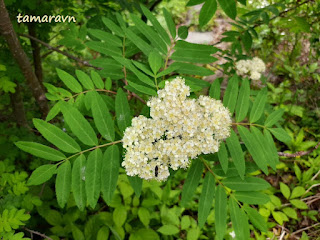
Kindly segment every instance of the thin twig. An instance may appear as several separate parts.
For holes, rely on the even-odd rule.
[[[306,227],[292,233],[291,236],[295,235],[306,230],[313,228],[319,225],[320,225],[320,223],[317,223],[311,226]]]
[[[314,148],[307,151],[301,151],[294,153],[290,154],[292,153],[288,153],[278,152],[278,155],[281,156],[289,158],[293,158],[307,155],[309,154],[318,148],[320,144],[320,142],[318,142],[318,143]]]
[[[315,180],[319,175],[320,174],[320,170],[312,177],[311,181]]]
[[[29,229],[25,227],[23,228],[30,233],[32,237],[32,234],[35,234],[42,237],[42,238],[50,240],[54,240],[53,239],[49,237],[42,233]]]
[[[21,34],[19,35],[33,40],[37,42],[51,50],[55,51],[61,54],[66,56],[67,57],[76,61],[86,66],[94,68],[98,70],[102,70],[100,69],[102,68],[96,67],[92,65],[87,61],[81,59],[67,52],[61,50],[48,44],[48,43],[41,41],[41,40],[27,34]]]

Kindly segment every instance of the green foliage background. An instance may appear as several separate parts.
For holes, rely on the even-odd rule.
[[[217,0],[191,0],[186,2],[152,1],[59,1],[47,2],[38,9],[36,1],[5,1],[16,32],[20,34],[27,34],[27,24],[17,24],[15,20],[17,13],[40,15],[46,14],[76,15],[77,24],[36,24],[37,37],[42,41],[61,48],[63,52],[77,57],[77,62],[55,51],[41,47],[44,84],[51,109],[44,120],[39,119],[41,115],[26,85],[24,78],[14,61],[4,40],[0,37],[0,106],[2,121],[0,125],[0,238],[5,239],[30,239],[29,235],[59,239],[232,239],[233,232],[237,239],[265,239],[285,235],[290,239],[319,239],[319,185],[320,157],[318,149],[314,149],[319,141],[319,17],[320,1],[304,1],[256,2]],[[191,97],[196,98],[202,94],[221,100],[232,112],[234,121],[231,136],[221,145],[218,154],[202,155],[192,162],[190,169],[173,172],[167,182],[143,181],[137,177],[128,177],[120,166],[124,153],[120,142],[126,127],[130,126],[132,117],[140,114],[149,117],[149,110],[144,103],[164,86],[165,81],[178,75],[184,77],[192,92]],[[218,14],[231,24],[230,30],[225,31],[220,42],[213,45],[194,44],[184,41],[192,29],[209,30],[215,26],[214,21]],[[250,79],[235,75],[234,63],[241,59],[248,59],[257,55],[266,62],[268,70],[256,86]],[[21,86],[27,126],[18,126],[15,121],[16,86]],[[183,25],[185,10],[200,3],[204,3],[197,17],[187,26]],[[31,60],[32,50],[28,38],[21,35],[20,42]],[[222,71],[223,76],[210,83],[206,77]],[[220,48],[218,43],[227,43],[228,49]]]

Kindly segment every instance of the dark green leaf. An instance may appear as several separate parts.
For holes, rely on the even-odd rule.
[[[240,177],[243,179],[245,171],[245,161],[244,157],[240,144],[239,140],[235,132],[231,129],[231,135],[230,137],[226,139],[227,146],[236,168],[238,172]]]
[[[115,36],[112,34],[101,30],[95,29],[88,29],[88,32],[93,36],[99,39],[104,41],[105,43],[118,47],[122,47],[122,43],[121,39],[116,36]]]
[[[63,114],[66,123],[67,123],[71,130],[77,137],[80,141],[87,145],[92,146],[96,145],[98,144],[98,140],[96,136],[96,134],[89,123],[79,111],[68,103],[63,102],[61,105],[61,110]]]
[[[81,151],[81,149],[77,142],[67,134],[64,132],[59,128],[40,119],[33,119],[34,126],[35,126],[42,135],[43,137],[63,151],[70,153],[75,153]]]
[[[122,29],[112,21],[110,19],[103,17],[102,18],[103,23],[110,29],[108,30],[110,30],[117,35],[121,37],[124,37],[124,34]]]
[[[167,54],[167,48],[166,44],[158,34],[149,26],[145,23],[137,16],[133,14],[130,14],[131,18],[135,24],[136,28],[151,42],[154,47],[164,54]]]
[[[255,100],[254,100],[250,114],[250,123],[253,123],[260,119],[264,111],[267,98],[267,88],[263,88],[258,94]]]
[[[247,52],[248,53],[250,52],[252,44],[252,37],[248,30],[244,32],[242,36],[241,34],[241,39],[245,49]]]
[[[289,143],[291,142],[291,138],[287,132],[282,128],[268,128],[269,131],[280,141],[285,143]]]
[[[106,43],[104,43],[96,41],[91,41],[86,43],[87,47],[88,47],[91,49],[100,53],[102,53],[108,56],[122,56],[122,52],[121,49],[111,45],[109,45]]]
[[[169,36],[166,31],[160,24],[156,18],[146,7],[141,4],[142,5],[140,5],[143,12],[148,19],[152,24],[156,31],[160,34],[161,38],[165,41],[167,45],[169,45],[171,44],[171,40],[170,40]]]
[[[60,111],[60,102],[57,102],[50,110],[48,114],[47,115],[46,120],[47,122],[53,119]]]
[[[270,156],[272,156],[270,160],[270,166],[276,166],[279,162],[279,157],[276,146],[271,134],[270,133],[267,129],[264,129],[264,131],[265,141],[268,146],[270,152]]]
[[[148,57],[148,61],[151,68],[154,74],[156,75],[159,70],[161,67],[163,63],[163,60],[160,54],[154,51],[150,53]]]
[[[96,87],[96,88],[101,89],[105,88],[104,87],[104,84],[99,74],[93,70],[91,70],[91,77]]]
[[[199,17],[199,23],[200,27],[202,27],[208,23],[214,15],[217,9],[217,4],[216,0],[205,0],[205,2],[201,9]]]
[[[206,0],[189,0],[187,4],[185,5],[188,6],[192,6],[200,4],[204,2]]]
[[[194,75],[203,76],[213,75],[214,73],[214,72],[206,68],[198,66],[193,64],[180,62],[175,62],[170,65],[170,66],[174,67],[178,70],[176,70],[177,73]]]
[[[228,153],[224,142],[223,141],[220,145],[220,146],[219,150],[217,154],[219,159],[219,161],[224,172],[227,173],[228,169],[228,161],[229,163],[228,157]]]
[[[60,207],[63,209],[69,198],[71,187],[71,166],[70,161],[67,160],[67,161],[62,164],[57,170],[57,175],[55,187],[56,187],[56,191],[57,201]]]
[[[236,1],[234,0],[218,0],[219,4],[222,9],[226,14],[228,16],[233,19],[235,19],[237,14]]]
[[[215,180],[213,176],[210,172],[207,172],[205,177],[204,180],[203,186],[199,202],[198,215],[199,227],[201,228],[203,227],[210,212],[211,207],[212,207],[215,190]]]
[[[136,195],[139,197],[141,195],[142,185],[143,182],[141,178],[137,176],[131,177],[132,176],[127,176],[130,184],[134,190]]]
[[[38,143],[32,142],[18,141],[20,142],[16,142],[15,145],[20,148],[20,149],[33,155],[47,160],[55,161],[59,161],[65,159],[66,157],[64,154],[54,149],[44,145]]]
[[[240,192],[235,192],[234,196],[235,196],[236,199],[244,203],[251,204],[265,204],[270,201],[269,196],[263,193],[257,192],[246,191],[242,191]]]
[[[87,74],[80,70],[76,70],[76,74],[78,79],[82,85],[83,85],[85,89],[94,89],[94,85],[91,79]]]
[[[62,70],[57,68],[56,70],[59,77],[68,88],[72,91],[76,93],[78,93],[82,92],[82,88],[78,81],[71,75],[68,73]]]
[[[267,118],[264,124],[267,127],[271,127],[278,122],[281,118],[284,112],[284,110],[283,109],[279,109],[275,111],[270,114]]]
[[[52,177],[56,170],[56,165],[48,164],[47,165],[43,165],[34,170],[31,175],[27,183],[27,185],[39,185],[47,181]]]
[[[256,177],[245,177],[243,181],[240,177],[229,177],[231,178],[226,178],[222,181],[224,185],[233,190],[238,191],[258,191],[268,189],[270,186],[270,184],[263,179]]]
[[[103,155],[103,159],[101,173],[101,190],[103,198],[107,204],[108,203],[112,200],[112,199],[114,192],[116,188],[119,172],[120,165],[119,154],[119,150],[117,146],[113,145],[109,147],[108,148]]]
[[[243,222],[241,210],[238,205],[236,201],[231,197],[230,199],[229,197],[229,206],[231,219],[233,228],[237,239],[242,240],[248,240],[246,239],[245,238],[243,228]]]
[[[188,36],[188,27],[186,26],[180,26],[178,29],[178,36],[182,39],[186,39]]]
[[[176,27],[173,21],[171,14],[164,8],[163,7],[163,12],[165,19],[167,25],[170,33],[173,39],[175,39],[176,35]]]
[[[237,102],[238,88],[238,77],[236,74],[229,79],[227,87],[224,95],[223,102],[224,106],[228,108],[230,111],[232,115],[233,113]]]
[[[185,182],[182,190],[181,203],[182,206],[184,206],[191,200],[198,185],[203,171],[203,164],[199,159],[195,159],[192,164],[190,168]]]
[[[85,185],[87,198],[89,205],[94,209],[96,205],[100,194],[101,184],[101,178],[102,156],[102,151],[98,148],[97,148],[89,154],[86,166],[85,177]]]
[[[94,90],[93,94],[93,98],[91,107],[92,111],[93,118],[96,126],[101,135],[102,136],[106,139],[110,141],[113,141],[115,137],[114,123],[112,119],[112,117],[107,106],[100,95],[96,92]]]
[[[145,94],[153,96],[157,95],[157,92],[155,90],[148,87],[142,85],[136,84],[130,81],[127,81],[129,85],[138,91]]]
[[[265,157],[265,153],[264,148],[259,141],[258,137],[252,133],[250,133],[248,129],[242,126],[237,126],[239,133],[249,152],[252,156],[255,162],[259,167],[261,169],[266,173],[268,172],[267,163],[268,162],[266,158]]]
[[[154,51],[152,47],[146,42],[132,31],[130,29],[126,29],[126,35],[141,51],[147,56],[153,51]]]
[[[125,129],[131,125],[131,120],[132,118],[129,104],[126,95],[121,88],[119,88],[116,95],[115,104],[116,116],[119,129],[122,133],[123,133]]]
[[[209,95],[210,97],[215,99],[220,100],[220,90],[221,80],[224,80],[217,78],[219,79],[215,79],[213,83],[212,83],[209,91]]]
[[[83,211],[86,205],[85,181],[86,160],[85,156],[82,153],[75,161],[73,165],[72,172],[72,190],[73,194],[76,204],[81,211]]]
[[[225,191],[221,185],[218,185],[217,189],[216,187],[215,200],[215,221],[216,239],[218,240],[222,240],[224,237],[226,231],[227,225],[226,221],[227,219],[227,196]]]
[[[250,87],[248,79],[247,78],[242,81],[241,89],[240,87],[239,95],[236,107],[236,118],[237,122],[241,122],[246,116],[249,108]]]
[[[250,207],[245,205],[244,208],[249,218],[253,225],[261,231],[266,232],[268,231],[267,225],[263,217],[254,209]]]

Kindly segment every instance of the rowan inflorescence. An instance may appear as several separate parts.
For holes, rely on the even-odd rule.
[[[220,142],[224,139],[228,137],[230,133],[231,119],[229,110],[223,106],[220,100],[216,100],[206,96],[201,96],[197,99],[191,99],[186,97],[190,95],[190,88],[185,83],[184,79],[178,77],[171,81],[167,81],[164,89],[158,91],[158,96],[150,99],[147,104],[150,108],[150,119],[140,115],[132,120],[132,126],[127,128],[124,133],[123,141],[123,145],[126,150],[126,154],[122,164],[129,176],[137,175],[144,179],[149,179],[166,180],[169,175],[169,168],[176,170],[179,168],[187,168],[190,163],[190,159],[195,159],[198,155],[214,153],[218,151]]]

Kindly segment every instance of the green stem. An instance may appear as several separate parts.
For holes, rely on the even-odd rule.
[[[84,153],[90,151],[100,148],[112,145],[117,144],[123,141],[121,140],[117,140],[119,141],[116,141],[100,145],[84,150],[72,155],[69,157],[63,160],[56,164],[59,165],[68,160],[74,157]]]

